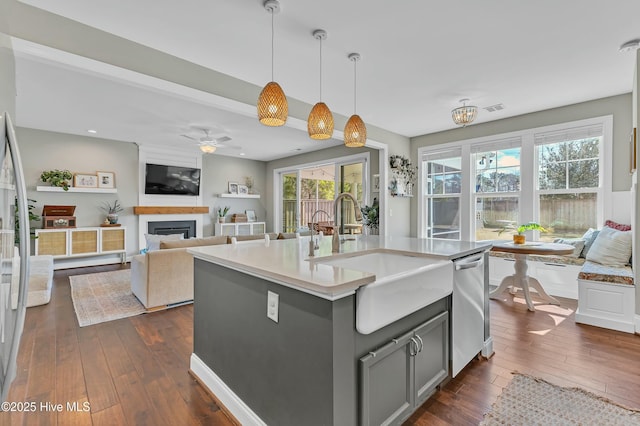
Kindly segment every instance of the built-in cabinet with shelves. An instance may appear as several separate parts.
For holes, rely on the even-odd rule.
[[[35,229],[35,255],[52,255],[55,261],[79,257],[98,256],[112,254],[119,254],[122,263],[126,262],[126,227],[85,227],[81,228],[49,229]]]
[[[360,358],[360,395],[361,425],[399,424],[408,417],[431,395],[435,392],[437,386],[448,377],[449,342],[449,329],[448,312],[445,311],[410,331],[392,340],[380,348]]]
[[[215,236],[225,235],[229,236],[246,235],[262,234],[266,232],[266,222],[244,222],[240,223],[215,223]]]

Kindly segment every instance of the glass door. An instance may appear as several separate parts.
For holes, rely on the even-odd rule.
[[[364,190],[364,178],[365,163],[363,159],[362,161],[339,164],[336,165],[338,180],[337,178],[336,184],[338,188],[338,193],[349,193],[357,200],[358,208],[364,206],[366,201],[364,198],[367,191]],[[348,234],[361,233],[362,229],[362,223],[356,220],[355,211],[355,206],[349,201],[343,201],[340,206],[341,212],[339,225],[341,234],[347,233]]]
[[[0,119],[0,163],[2,167],[0,171],[0,374],[1,401],[5,401],[12,381],[16,372],[16,363],[26,308],[26,278],[28,274],[29,234],[28,209],[23,174],[14,131],[9,117],[6,113]]]
[[[288,233],[296,231],[299,227],[298,202],[299,197],[298,192],[298,176],[297,172],[283,173],[281,176],[282,212],[282,232]]]

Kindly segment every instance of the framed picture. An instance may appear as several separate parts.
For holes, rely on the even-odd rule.
[[[630,172],[631,174],[636,171],[637,167],[636,161],[637,153],[637,130],[638,129],[634,128],[633,129],[630,136]]]
[[[380,190],[380,176],[379,174],[375,174],[373,175],[372,184],[372,191],[375,192],[379,192]]]
[[[102,172],[98,171],[97,173],[98,183],[98,187],[101,188],[115,188],[115,174],[112,172]]]
[[[256,214],[254,210],[245,210],[245,213],[249,222],[255,222],[256,220]]]
[[[83,188],[98,188],[98,176],[95,174],[84,174],[78,173],[74,175],[74,187]]]
[[[236,182],[228,182],[228,192],[231,194],[238,194],[238,188],[239,184]]]
[[[246,185],[238,185],[238,194],[245,194],[245,195],[249,193],[248,188]]]

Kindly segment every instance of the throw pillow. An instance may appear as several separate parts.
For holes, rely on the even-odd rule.
[[[586,258],[587,255],[598,235],[600,231],[601,230],[594,230],[590,228],[585,234],[582,238],[585,240],[585,245],[580,257],[585,258]]]
[[[631,229],[631,225],[621,224],[618,223],[611,220],[606,220],[604,226],[615,229],[621,231],[630,231]]]
[[[581,254],[584,248],[585,244],[585,240],[578,238],[565,239],[561,238],[554,239],[554,243],[559,243],[572,245],[574,248],[574,252],[566,256],[571,257],[578,258]]]
[[[171,241],[180,240],[184,238],[184,234],[175,234],[163,235],[149,234],[145,234],[145,238],[147,243],[147,247],[148,251],[160,250],[160,241]]]
[[[624,267],[629,261],[632,249],[632,237],[631,232],[625,231],[619,231],[609,227],[604,227],[598,235],[586,257],[588,261],[596,262],[607,266],[620,267]]]

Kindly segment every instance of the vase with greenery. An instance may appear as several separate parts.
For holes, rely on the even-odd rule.
[[[118,213],[124,210],[117,199],[113,203],[105,202],[102,208],[107,214],[107,219],[109,223],[113,225],[118,223]]]
[[[366,206],[361,207],[362,218],[364,227],[365,233],[374,234],[378,234],[379,222],[379,204],[377,198],[374,198],[373,202],[371,206]]]
[[[223,206],[225,207],[220,207],[217,209],[217,213],[218,223],[224,223],[225,221],[225,217],[228,212],[230,208],[229,206]]]
[[[503,232],[507,230],[514,230],[513,241],[516,244],[524,244],[526,240],[524,232],[529,231],[536,230],[542,232],[547,232],[547,230],[543,227],[537,223],[533,222],[527,223],[516,227],[512,225],[503,228],[499,231],[499,235]]]
[[[40,179],[42,182],[49,183],[55,187],[62,187],[64,191],[68,191],[70,182],[73,177],[72,173],[68,170],[62,170],[54,169],[56,170],[43,171],[41,174]]]

